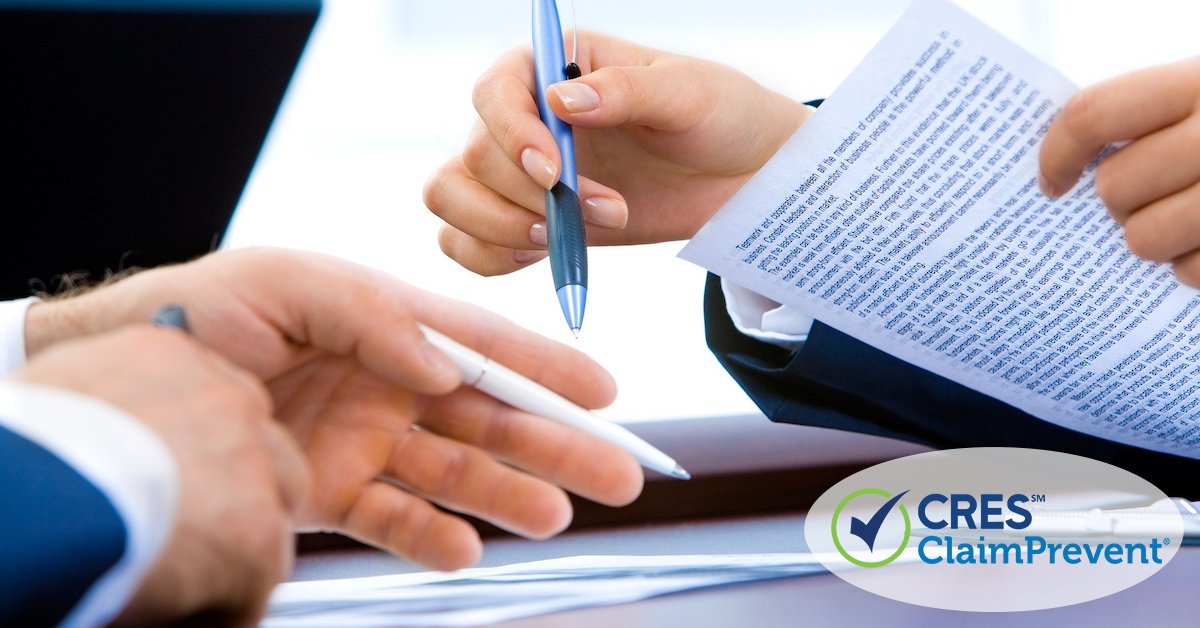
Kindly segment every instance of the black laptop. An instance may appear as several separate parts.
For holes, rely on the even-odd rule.
[[[0,167],[0,299],[23,297],[36,290],[56,291],[64,274],[102,279],[108,272],[192,259],[215,248],[220,242],[318,15],[320,0],[0,0],[0,146],[6,154]]]

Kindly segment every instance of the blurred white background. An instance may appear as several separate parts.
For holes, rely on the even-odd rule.
[[[424,208],[421,187],[433,170],[460,151],[475,118],[469,97],[474,82],[500,54],[530,40],[530,3],[526,0],[325,0],[325,7],[223,246],[271,245],[321,251],[380,268],[423,287],[483,305],[523,325],[587,351],[615,374],[622,392],[616,404],[602,413],[617,420],[746,414],[757,410],[706,350],[700,304],[705,271],[675,258],[680,243],[591,251],[589,304],[581,340],[572,341],[556,302],[546,261],[513,276],[486,279],[474,276],[443,256],[436,245],[437,219]],[[578,27],[613,33],[655,47],[719,60],[794,98],[807,99],[829,95],[910,3],[906,0],[737,0],[576,0]],[[1200,3],[1158,0],[1134,2],[1071,0],[963,0],[960,5],[1083,85],[1137,68],[1200,53],[1195,33]],[[559,0],[565,26],[571,20],[570,0]]]

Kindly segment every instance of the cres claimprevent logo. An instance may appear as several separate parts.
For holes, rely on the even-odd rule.
[[[888,461],[860,471],[833,485],[813,503],[805,519],[805,542],[815,558],[837,576],[858,587],[895,600],[946,610],[995,612],[1036,610],[1074,604],[1104,597],[1150,578],[1172,559],[1184,535],[1180,506],[1147,480],[1104,462],[1058,452],[1020,448],[966,448],[922,453]]]

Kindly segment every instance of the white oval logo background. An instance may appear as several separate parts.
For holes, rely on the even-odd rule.
[[[806,519],[805,535],[808,546],[828,569],[853,585],[892,599],[934,608],[970,611],[1023,611],[1059,607],[1092,600],[1123,590],[1153,575],[1173,557],[1182,539],[1183,520],[1177,508],[1157,487],[1130,472],[1093,459],[1043,450],[1014,448],[967,448],[924,453],[888,461],[856,473],[829,489],[815,502]]]

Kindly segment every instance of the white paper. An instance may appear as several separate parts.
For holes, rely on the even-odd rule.
[[[724,584],[762,580],[825,572],[817,556],[805,553],[766,554],[633,556],[579,556],[449,573],[436,572],[286,583],[275,589],[264,626],[472,626],[567,609],[628,602],[673,592]]]
[[[1055,202],[1041,195],[1036,184],[1038,143],[1055,113],[1077,89],[1061,75],[946,1],[919,0],[769,164],[702,229],[680,255],[742,286],[801,310],[857,339],[1059,425],[1146,448],[1200,458],[1200,372],[1200,302],[1195,291],[1177,284],[1169,267],[1142,261],[1129,254],[1120,228],[1095,195],[1091,168],[1072,192]]]
[[[264,627],[351,626],[475,626],[570,609],[631,602],[665,594],[721,585],[827,573],[823,564],[839,560],[836,554],[804,553],[723,554],[636,556],[585,555],[454,572],[431,572],[284,583],[274,590]],[[1063,510],[1034,512],[1034,527],[1048,535],[1075,535],[1104,523],[1116,531],[1132,522],[1155,525],[1154,514],[1174,508],[1184,515],[1185,530],[1189,538],[1200,534],[1200,517],[1193,503],[1175,499],[1145,508],[1114,509],[1144,496],[1109,491],[1061,496]],[[896,562],[920,562],[915,546],[901,555]]]

